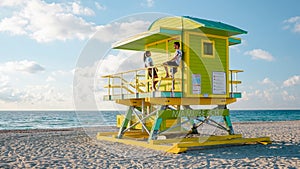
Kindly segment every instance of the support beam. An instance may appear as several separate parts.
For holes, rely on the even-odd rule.
[[[128,126],[128,124],[132,117],[133,107],[130,106],[127,112],[126,113],[125,117],[119,130],[118,136],[117,136],[119,139],[122,138],[123,133],[124,131]]]
[[[223,116],[225,124],[228,129],[228,133],[231,135],[235,134],[234,133],[233,127],[231,122],[230,117],[228,114],[227,116]]]
[[[148,141],[152,140],[156,140],[159,130],[160,126],[162,122],[162,118],[156,117],[155,120],[154,125],[152,127]]]

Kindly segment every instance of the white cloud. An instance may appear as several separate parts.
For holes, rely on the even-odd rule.
[[[20,108],[19,105],[23,108],[34,109],[38,107],[39,109],[46,108],[55,108],[59,107],[62,103],[66,103],[66,108],[70,108],[72,95],[72,88],[68,86],[71,84],[67,81],[72,79],[66,79],[67,75],[64,71],[54,71],[58,73],[54,73],[52,74],[56,74],[55,78],[61,78],[55,84],[51,85],[47,84],[49,82],[55,80],[52,76],[51,78],[52,73],[47,72],[43,66],[38,63],[34,61],[23,60],[23,61],[6,62],[0,64],[0,102],[1,106],[0,109],[16,109]],[[42,80],[43,78],[48,76],[47,80]],[[42,75],[36,73],[43,71]],[[68,74],[72,74],[70,70]],[[66,82],[68,85],[67,87],[65,84]]]
[[[247,51],[243,54],[248,55],[249,55],[253,58],[251,59],[260,59],[268,61],[273,61],[274,59],[274,57],[268,52],[264,50],[260,49],[254,49],[250,51]]]
[[[263,92],[263,97],[264,97],[269,101],[273,100],[273,93],[271,91],[265,90]]]
[[[295,16],[293,17],[292,17],[283,21],[283,22],[285,25],[284,24],[284,29],[289,29],[294,32],[300,33],[300,16]]]
[[[22,60],[24,61],[5,62],[7,63],[1,64],[0,65],[0,72],[18,72],[27,73],[31,73],[31,74],[40,72],[45,70],[45,68],[41,65],[34,61]]]
[[[268,78],[267,78],[263,79],[264,80],[260,83],[265,84],[273,84],[273,82]]]
[[[132,51],[119,51],[118,54],[114,55],[112,54],[108,54],[108,56],[103,59],[101,59],[97,64],[96,63],[97,67],[96,75],[102,76],[104,75],[113,74],[121,72],[143,68],[143,64],[144,65],[142,56],[143,56],[142,52]]]
[[[65,4],[61,3],[47,3],[41,0],[32,0],[28,1],[25,1],[20,10],[13,12],[12,16],[5,18],[0,21],[0,32],[8,32],[14,35],[26,35],[35,40],[39,42],[48,42],[56,40],[61,40],[63,41],[73,39],[78,39],[82,40],[90,37],[97,29],[95,25],[90,22],[86,22],[83,18],[73,15],[93,15],[94,12],[91,9],[83,7],[78,3],[72,3],[71,7]]]
[[[145,0],[147,1],[147,5],[148,7],[152,7],[154,4],[154,0]]]
[[[0,72],[0,88],[7,87],[9,84],[10,79],[9,76],[6,75]]]
[[[20,5],[18,10],[13,11],[10,17],[3,18],[0,22],[0,32],[7,32],[13,35],[22,35],[27,36],[39,42],[49,42],[57,40],[65,41],[67,40],[78,39],[83,40],[89,38],[98,30],[98,39],[104,42],[112,42],[127,36],[146,31],[148,27],[151,23],[146,21],[138,20],[133,20],[126,22],[116,22],[111,24],[98,26],[91,22],[88,22],[79,16],[86,15],[88,16],[96,14],[92,9],[82,6],[81,6],[80,2],[64,3],[48,3],[42,0],[29,0]],[[99,10],[105,10],[104,6],[96,2],[94,3]]]
[[[74,95],[76,108],[81,109],[108,109],[117,108],[116,105],[105,102],[104,103],[102,99],[104,95],[107,95],[107,89],[103,87],[107,85],[107,79],[101,77],[101,76],[110,74],[114,74],[119,72],[123,72],[127,70],[132,70],[144,67],[143,66],[142,52],[130,51],[120,51],[116,54],[114,50],[112,53],[107,54],[107,56],[92,65],[83,67],[77,67],[75,72],[74,83],[73,81]],[[133,71],[128,77],[126,73],[126,80],[131,79],[130,75],[135,75]],[[115,83],[118,83],[118,79],[116,77]]]
[[[62,70],[56,70],[58,71],[54,71],[50,74],[53,76],[72,76],[73,74],[73,70],[68,71]]]
[[[47,85],[31,85],[33,86],[28,86],[24,89],[24,93],[25,93],[22,100],[24,102],[31,102],[35,103],[50,102],[48,103],[55,102],[61,102],[68,97],[64,97],[64,94],[63,94],[57,90],[58,89],[53,86]]]
[[[0,7],[7,7],[18,6],[24,4],[24,0],[1,0],[0,3]]]
[[[101,3],[95,2],[95,5],[98,10],[106,10],[106,7],[105,6],[100,4]]]
[[[154,0],[146,0],[146,2],[141,4],[142,6],[149,7],[153,7],[154,3]]]
[[[73,71],[73,70],[68,71],[64,70],[55,70],[57,71],[52,71],[48,77],[47,76],[46,82],[63,82],[67,81],[71,82],[74,74]]]
[[[44,71],[44,73],[36,75],[29,75],[32,73],[36,73],[43,70],[39,69],[38,63],[31,61],[20,61],[18,62],[7,62],[0,65],[0,102],[1,106],[0,109],[20,109],[18,108],[27,109],[73,109],[72,92],[72,87],[69,85],[72,81],[72,71],[58,71],[50,72]],[[54,81],[56,83],[48,83]]]
[[[17,102],[21,100],[24,95],[24,93],[16,89],[9,87],[2,87],[4,88],[0,88],[0,100],[4,102]]]
[[[13,16],[9,18],[5,18],[1,20],[0,25],[0,31],[5,31],[9,32],[14,35],[26,35],[27,33],[27,32],[24,28],[28,23],[30,21],[20,18],[22,17],[17,16]]]
[[[283,100],[288,101],[295,101],[296,99],[296,97],[290,94],[286,91],[285,90],[281,92],[281,94],[283,98]]]
[[[112,42],[117,41],[126,37],[139,33],[147,31],[147,29],[151,23],[148,21],[138,20],[134,20],[136,21],[122,22],[115,22],[110,24],[98,26],[97,29],[98,30],[96,33],[94,38],[95,38],[103,42]]]
[[[57,80],[53,77],[51,76],[48,76],[46,80],[46,82],[53,82]]]
[[[67,109],[73,109],[72,94],[72,89],[70,88],[66,89],[53,86],[49,85],[28,85],[21,88],[14,86],[4,87],[0,88],[0,101],[3,105],[0,109],[18,109],[20,105],[24,109],[56,109],[60,108]]]
[[[76,2],[73,2],[72,5],[72,12],[77,15],[83,15],[90,16],[95,15],[95,13],[92,9],[85,7],[81,6],[80,3]]]
[[[293,76],[283,82],[283,86],[286,87],[297,85],[299,85],[300,83],[300,76],[294,75],[296,76]]]
[[[274,82],[270,80],[271,79],[267,77],[265,78],[260,82],[259,83],[263,85],[267,85],[268,88],[273,87],[271,88],[278,89],[279,88]]]

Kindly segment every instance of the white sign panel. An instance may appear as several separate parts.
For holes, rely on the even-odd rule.
[[[201,75],[199,74],[192,74],[192,91],[193,89],[192,93],[195,94],[201,94]]]
[[[226,94],[226,76],[225,72],[213,72],[212,82],[213,86],[213,94]]]

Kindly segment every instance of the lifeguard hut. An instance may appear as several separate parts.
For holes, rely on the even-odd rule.
[[[119,127],[119,132],[108,132],[98,133],[97,138],[101,140],[106,140],[141,146],[153,149],[176,153],[184,152],[190,148],[227,144],[266,143],[271,142],[269,137],[253,138],[242,138],[242,134],[235,134],[230,118],[230,112],[226,105],[236,102],[238,98],[242,97],[236,86],[242,82],[237,79],[237,74],[244,71],[240,70],[231,70],[229,67],[229,47],[241,43],[241,39],[234,36],[241,34],[246,34],[246,31],[230,25],[218,22],[186,16],[181,17],[166,17],[158,19],[152,23],[147,32],[141,33],[118,42],[113,45],[113,49],[143,51],[148,50],[152,52],[152,57],[156,67],[158,68],[158,78],[149,78],[147,69],[141,65],[141,69],[131,70],[110,75],[103,76],[107,81],[107,86],[108,94],[104,96],[104,101],[115,101],[116,103],[128,106],[128,111],[123,115],[117,115],[117,127]],[[165,72],[162,64],[172,58],[174,51],[173,44],[175,41],[180,42],[183,55],[181,64],[177,68],[177,72],[173,73],[171,77],[165,78]],[[209,125],[226,132],[222,135],[203,135],[201,129],[202,125]],[[222,123],[216,121],[211,118],[216,116],[222,117],[223,121]],[[158,81],[155,91],[154,89],[154,81]],[[215,106],[212,108],[200,108],[203,106]]]

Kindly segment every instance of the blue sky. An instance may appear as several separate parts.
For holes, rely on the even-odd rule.
[[[242,44],[230,48],[230,64],[232,69],[242,69],[246,71],[238,76],[243,83],[238,87],[243,94],[243,98],[230,106],[234,109],[300,109],[300,69],[298,65],[300,61],[299,51],[300,39],[300,15],[299,11],[300,1],[295,0],[287,1],[280,0],[275,2],[270,0],[261,1],[255,0],[239,1],[235,0],[225,1],[218,0],[206,1],[192,0],[188,1],[160,0],[138,0],[122,1],[112,0],[108,1],[100,0],[95,1],[89,0],[1,0],[0,7],[0,109],[6,110],[55,109],[74,109],[73,92],[73,82],[74,70],[86,46],[90,43],[89,39],[96,33],[103,42],[107,38],[112,38],[111,29],[115,29],[111,23],[127,16],[139,13],[160,13],[179,16],[191,16],[223,22],[245,30],[249,33],[238,37],[243,39]],[[128,33],[144,31],[151,22],[147,21],[137,21],[127,22]]]

